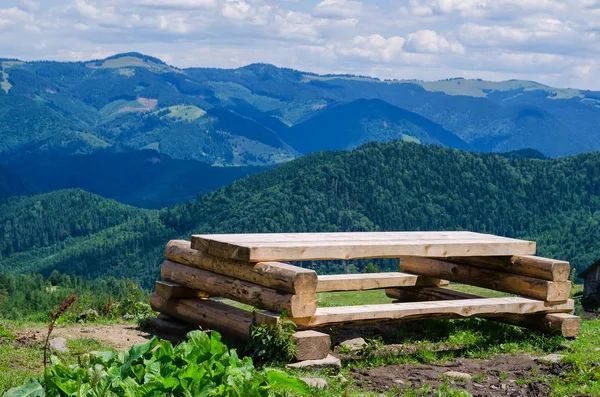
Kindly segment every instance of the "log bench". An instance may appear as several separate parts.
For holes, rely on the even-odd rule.
[[[157,281],[151,303],[154,310],[178,319],[237,338],[248,338],[251,323],[275,323],[284,312],[296,324],[298,345],[311,346],[311,337],[316,345],[325,346],[323,333],[307,331],[344,324],[392,321],[479,317],[572,337],[577,337],[581,322],[579,317],[571,315],[575,305],[569,298],[571,284],[568,280],[571,268],[568,262],[534,256],[536,249],[534,242],[469,232],[367,232],[361,233],[318,233],[193,235],[191,241],[175,240],[168,242],[165,251],[166,259],[161,267],[162,281]],[[318,275],[312,270],[292,265],[284,261],[346,260],[368,258],[399,258],[398,272],[366,274]],[[337,291],[362,291],[382,288],[394,302],[389,304],[318,308],[317,293]],[[450,281],[518,295],[504,298],[486,298],[447,289]],[[311,359],[323,358],[328,352],[303,348],[298,354]],[[255,307],[257,311],[253,313],[214,299],[225,298]]]

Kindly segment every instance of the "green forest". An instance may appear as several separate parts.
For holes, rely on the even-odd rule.
[[[130,278],[149,288],[157,277],[166,242],[173,238],[189,238],[192,233],[436,230],[468,230],[538,241],[538,255],[570,260],[579,272],[600,257],[600,154],[594,153],[548,160],[473,153],[433,146],[396,141],[388,144],[370,143],[352,151],[316,153],[233,183],[214,192],[200,195],[194,200],[159,211],[137,209],[78,190],[57,191],[39,196],[7,199],[0,204],[0,271],[11,273],[40,272],[48,277],[54,270],[88,279],[104,277]],[[362,270],[366,263],[312,263],[302,263],[323,273]],[[395,263],[388,261],[381,266],[394,267]]]
[[[68,321],[76,321],[78,315],[87,310],[95,310],[96,319],[101,317],[107,319],[121,319],[123,315],[134,311],[132,306],[146,299],[146,293],[130,281],[116,279],[111,277],[97,281],[85,280],[54,271],[46,278],[39,274],[34,275],[18,274],[0,274],[0,319],[15,321],[48,322],[50,314],[68,297],[75,294],[78,298],[61,320]]]

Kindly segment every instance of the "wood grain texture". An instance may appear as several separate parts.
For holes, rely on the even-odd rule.
[[[578,336],[581,326],[581,317],[565,313],[552,313],[550,314],[502,314],[482,315],[482,317],[495,321],[523,327],[531,329],[536,329],[551,334],[559,334],[566,338],[574,338]],[[386,295],[391,298],[398,299],[399,302],[414,302],[467,299],[485,299],[484,297],[439,287],[426,287],[422,288],[414,287],[415,288],[397,289],[386,289]]]
[[[536,247],[534,242],[512,239],[490,235],[467,232],[366,232],[362,233],[323,233],[224,235],[192,235],[192,248],[202,251],[214,256],[249,262],[276,261],[331,260],[339,259],[384,258],[406,256],[437,257],[460,256],[490,256],[529,255],[535,253]]]
[[[313,360],[319,360],[327,357],[331,348],[331,337],[327,334],[321,332],[310,330],[305,331],[300,331],[293,334],[292,338],[297,347],[296,356],[296,361]]]
[[[168,315],[191,324],[200,326],[204,330],[215,330],[220,333],[235,338],[245,340],[249,339],[250,326],[252,322],[253,318],[251,313],[235,307],[219,302],[207,299],[165,299],[154,293],[151,298],[151,306],[154,310]]]
[[[371,305],[319,308],[313,316],[306,318],[296,318],[292,319],[297,325],[303,328],[320,327],[346,323],[357,323],[379,321],[429,319],[479,317],[483,315],[502,314],[524,314],[562,312],[571,312],[574,307],[574,302],[570,300],[566,302],[554,304],[532,299],[516,297],[494,298],[423,302],[398,303]]]
[[[489,319],[522,327],[532,329],[536,329],[549,334],[558,334],[566,338],[576,338],[579,334],[582,322],[581,317],[567,313],[553,313],[549,314],[529,315],[509,315],[497,316],[495,315],[489,316]]]
[[[505,273],[473,266],[452,263],[445,261],[426,258],[408,257],[401,259],[401,267],[403,271],[431,277],[439,277],[452,281],[534,298],[550,302],[564,302],[569,298],[571,287],[571,282],[555,282],[523,276]]]
[[[208,298],[209,296],[206,292],[188,288],[178,284],[165,281],[155,281],[155,292],[160,296],[166,299],[193,298]]]
[[[401,302],[439,301],[447,300],[474,299],[483,299],[484,297],[457,291],[446,288],[432,287],[414,287],[410,288],[389,288],[384,291],[389,298],[396,299]]]
[[[501,256],[499,257],[456,257],[445,259],[450,262],[460,264],[464,264],[494,270],[499,270],[503,272],[508,273],[527,276],[556,282],[567,281],[570,275],[570,266],[569,262],[534,256]]]
[[[317,287],[317,275],[315,271],[284,263],[276,262],[262,262],[254,264],[216,257],[192,248],[190,241],[180,240],[171,240],[165,248],[165,257],[171,261],[209,271],[214,273],[221,274],[267,287],[296,294],[305,294],[314,293]]]
[[[290,317],[301,317],[313,315],[317,307],[317,298],[315,293],[295,295],[230,277],[214,273],[173,262],[166,260],[161,267],[161,275],[164,280],[177,283],[189,288],[205,291],[211,296],[224,297],[260,308],[276,312],[287,311]]]
[[[396,287],[433,286],[448,285],[447,281],[439,279],[398,272],[390,272],[386,273],[358,274],[325,275],[318,277],[318,281],[317,292],[352,291],[357,291],[377,289],[382,289]]]

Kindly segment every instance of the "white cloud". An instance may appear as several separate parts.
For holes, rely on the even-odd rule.
[[[73,9],[85,18],[100,22],[104,24],[117,24],[122,18],[120,14],[118,14],[116,8],[113,6],[106,7],[104,6],[97,6],[92,2],[88,2],[85,0],[74,0],[73,5]]]
[[[138,4],[142,6],[157,7],[166,8],[185,9],[208,8],[213,8],[217,6],[217,0],[139,0],[133,1],[128,4]]]
[[[529,13],[532,12],[562,12],[569,7],[565,2],[558,0],[434,0],[414,1],[410,1],[410,7],[414,15],[439,14],[437,15],[457,14],[463,17],[501,19],[513,17],[516,13],[521,12]]]
[[[8,0],[10,7],[0,5],[0,57],[36,59],[82,60],[127,51],[137,51],[160,57],[178,66],[205,66],[238,67],[251,62],[266,62],[318,72],[376,73],[379,77],[436,79],[459,76],[482,78],[523,78],[558,85],[577,85],[582,88],[600,88],[598,54],[600,50],[600,0],[409,0],[380,2],[351,0],[298,1],[292,0]]]
[[[351,0],[323,0],[313,8],[313,15],[320,17],[339,19],[346,19],[357,18],[361,16],[364,10],[363,3],[359,1]]]
[[[436,31],[430,30],[420,30],[410,34],[408,34],[404,49],[411,52],[424,53],[464,53],[465,50],[461,43],[458,42],[440,35]]]
[[[237,20],[244,20],[248,17],[251,12],[251,6],[244,1],[236,0],[228,0],[223,7],[220,13],[226,18]]]
[[[316,41],[320,38],[317,22],[310,15],[306,14],[291,11],[275,15],[272,27],[276,29],[276,33],[278,37],[283,38],[296,39],[312,41]]]
[[[27,11],[34,12],[39,10],[40,3],[36,1],[32,0],[20,0],[19,2],[21,7],[25,10]]]
[[[457,29],[458,36],[463,42],[474,46],[495,47],[513,43],[520,43],[527,42],[528,39],[534,38],[535,32],[530,31],[525,29],[507,26],[489,26],[473,24],[466,24]]]
[[[13,7],[13,8],[0,9],[0,30],[4,27],[8,27],[10,25],[21,24],[26,22],[29,18],[29,14],[22,10]]]
[[[369,36],[356,36],[352,41],[350,47],[339,47],[339,53],[348,56],[355,56],[370,59],[376,59],[388,62],[392,61],[401,54],[406,39],[396,36],[385,38],[377,33]]]

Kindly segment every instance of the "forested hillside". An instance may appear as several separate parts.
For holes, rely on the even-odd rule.
[[[0,223],[2,227],[2,241],[0,241],[0,258],[9,256],[34,249],[56,245],[70,238],[92,235],[97,232],[123,223],[142,214],[143,210],[136,209],[80,190],[64,190],[41,195],[26,197],[10,198],[0,201]]]
[[[163,248],[170,238],[181,237],[188,238],[191,233],[275,232],[397,230],[469,230],[537,240],[539,254],[569,260],[580,270],[600,256],[600,154],[596,153],[549,160],[518,158],[472,153],[432,146],[395,141],[387,144],[370,143],[350,152],[324,152],[307,156],[271,170],[257,174],[186,203],[161,211],[136,211],[113,202],[97,198],[99,202],[87,201],[89,209],[78,209],[68,197],[85,195],[79,191],[66,191],[47,208],[47,219],[59,219],[63,210],[73,215],[62,222],[26,223],[10,215],[17,208],[30,208],[30,202],[41,201],[39,197],[15,199],[2,206],[0,229],[4,248],[13,240],[5,236],[24,234],[62,236],[55,229],[75,230],[99,209],[109,207],[114,223],[86,228],[86,234],[76,233],[62,240],[58,237],[48,240],[47,247],[33,241],[26,250],[6,256],[0,263],[0,271],[18,272],[41,271],[48,275],[54,269],[85,277],[115,276],[135,278],[148,286],[156,278]],[[342,271],[343,267],[322,268],[322,264],[306,264],[318,267],[319,271]],[[14,231],[7,234],[7,224]]]
[[[325,150],[332,150],[351,149],[371,141],[385,142],[398,139],[402,139],[431,144],[436,144],[459,149],[469,149],[469,145],[451,132],[437,124],[417,114],[399,108],[377,99],[361,99],[352,102],[326,108],[313,117],[293,127],[282,135],[286,141],[301,153],[310,153]]]

